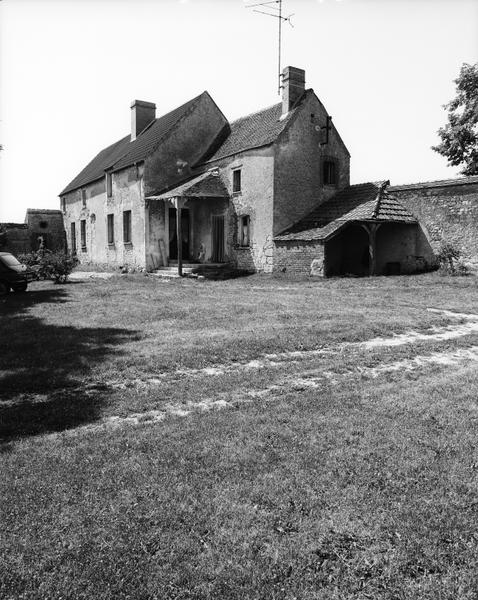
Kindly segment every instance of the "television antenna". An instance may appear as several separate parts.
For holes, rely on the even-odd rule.
[[[291,18],[295,14],[293,13],[283,17],[282,12],[282,0],[268,0],[270,1],[256,3],[244,6],[247,8],[252,8],[254,13],[255,12],[273,17],[278,19],[278,93],[280,96],[282,87],[281,82],[282,73],[281,70],[281,50],[282,28],[282,22],[288,22],[291,27],[294,27],[291,22]],[[261,7],[266,10],[260,10],[256,7]],[[274,12],[266,12],[268,11],[276,11]]]

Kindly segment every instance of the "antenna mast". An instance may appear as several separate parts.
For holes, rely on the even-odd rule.
[[[295,14],[293,13],[286,17],[282,16],[282,0],[269,0],[269,1],[252,4],[245,6],[245,8],[253,8],[253,12],[267,15],[278,19],[278,94],[280,95],[282,86],[281,81],[282,72],[281,69],[281,50],[282,28],[282,22],[287,21],[292,28],[291,17]],[[259,10],[254,7],[263,7],[267,10],[277,11],[275,12],[267,12],[263,10]]]

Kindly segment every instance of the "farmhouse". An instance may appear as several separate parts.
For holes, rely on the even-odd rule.
[[[431,268],[435,260],[428,233],[413,211],[400,198],[401,191],[389,187],[388,180],[350,186],[350,155],[329,114],[313,90],[305,88],[305,71],[287,66],[283,72],[282,102],[229,123],[209,94],[205,92],[158,119],[154,103],[135,100],[131,106],[131,133],[100,152],[65,188],[60,195],[69,248],[76,252],[80,261],[155,270],[177,264],[197,263],[230,264],[244,269],[267,272],[312,273],[318,275],[409,273]]]

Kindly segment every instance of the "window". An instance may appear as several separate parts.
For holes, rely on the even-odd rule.
[[[85,208],[86,208],[86,189],[84,188],[81,189],[81,193],[82,207]]]
[[[323,163],[323,181],[324,185],[333,185],[337,183],[336,163],[331,160],[325,160]]]
[[[72,254],[76,254],[76,227],[74,222],[72,222],[71,225],[71,250]]]
[[[66,212],[66,199],[67,198],[63,197],[61,199],[61,208],[63,212]]]
[[[81,250],[86,253],[86,220],[81,220],[80,223],[80,232],[81,246]]]
[[[237,169],[233,171],[233,193],[236,193],[241,191],[241,169]]]
[[[107,173],[106,176],[106,180],[107,196],[108,198],[112,196],[112,175],[111,173]]]
[[[128,210],[123,212],[123,240],[124,244],[130,244],[131,242],[131,210]]]
[[[240,216],[240,223],[239,240],[240,246],[244,247],[248,247],[250,244],[250,218],[248,215]]]
[[[108,244],[110,245],[114,245],[114,214],[108,214],[107,217],[107,226]]]
[[[39,227],[42,229],[47,229],[48,227],[48,222],[43,220],[39,222]]]

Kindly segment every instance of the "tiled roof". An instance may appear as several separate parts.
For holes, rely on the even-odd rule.
[[[100,152],[62,191],[60,195],[65,194],[73,190],[104,177],[106,169],[124,154],[129,143],[130,134]]]
[[[62,211],[58,209],[37,209],[27,208],[27,214],[62,214]]]
[[[444,187],[460,185],[465,185],[469,184],[478,183],[478,175],[459,178],[415,183],[411,184],[407,184],[392,186],[388,189],[391,191],[396,191],[430,188]]]
[[[216,198],[228,198],[229,196],[227,189],[219,176],[217,170],[209,170],[178,186],[158,196],[149,196],[148,199],[163,200],[175,197]]]
[[[388,182],[382,181],[349,186],[315,209],[296,224],[274,238],[278,241],[306,241],[325,240],[347,223],[355,221],[399,222],[416,223],[416,218],[391,195],[385,189]]]
[[[63,190],[60,195],[62,195],[87,184],[102,178],[107,170],[115,170],[126,167],[143,160],[149,155],[179,120],[197,104],[202,95],[208,92],[203,93],[163,116],[154,120],[134,141],[130,142],[130,134],[100,152]]]
[[[297,108],[293,109],[281,120],[282,110],[282,103],[278,103],[270,107],[238,119],[234,121],[230,124],[230,132],[228,136],[222,144],[206,162],[210,162],[233,155],[248,149],[261,147],[270,144],[274,142],[290,121],[294,114]]]

